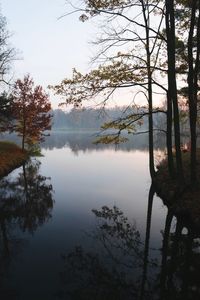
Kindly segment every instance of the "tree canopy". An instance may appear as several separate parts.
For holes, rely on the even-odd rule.
[[[44,131],[51,129],[51,113],[50,115],[51,106],[49,98],[41,86],[34,86],[33,78],[32,80],[28,74],[23,80],[19,79],[16,81],[12,92],[12,114],[15,121],[13,127],[17,134],[22,137],[22,149],[24,149],[25,145],[32,146],[36,143],[40,142],[43,138],[45,134]]]

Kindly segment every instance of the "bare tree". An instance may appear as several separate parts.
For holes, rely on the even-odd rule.
[[[8,30],[7,29],[7,24],[5,16],[4,18],[0,13],[0,84],[5,83],[3,84],[8,84],[8,76],[11,67],[11,63],[16,59],[16,51],[10,44],[10,36],[11,36]]]

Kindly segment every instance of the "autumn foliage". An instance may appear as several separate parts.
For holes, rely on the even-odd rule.
[[[35,86],[32,78],[28,75],[22,80],[18,79],[15,83],[12,94],[13,101],[12,102],[12,113],[15,121],[13,126],[13,130],[20,136],[22,137],[22,149],[24,149],[26,144],[30,147],[39,142],[43,140],[45,135],[43,131],[51,129],[51,113],[50,115],[51,106],[48,95],[46,94],[41,86]]]

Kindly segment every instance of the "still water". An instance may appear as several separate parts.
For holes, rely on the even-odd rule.
[[[199,299],[199,286],[196,280],[198,271],[195,267],[196,262],[199,257],[197,236],[191,235],[186,230],[181,231],[184,226],[171,215],[151,187],[148,167],[147,136],[140,136],[118,147],[102,145],[98,146],[92,145],[93,136],[89,133],[52,133],[52,134],[42,146],[43,157],[33,158],[24,166],[15,171],[0,181],[0,289],[1,299],[43,300],[60,299],[82,299],[86,300],[99,299]],[[185,272],[190,270],[192,265],[193,282],[188,283]],[[157,160],[159,161],[161,150],[158,142],[157,151]],[[192,258],[191,265],[188,260],[188,252]],[[193,246],[195,237],[195,252]]]

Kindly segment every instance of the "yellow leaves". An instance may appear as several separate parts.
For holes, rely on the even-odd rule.
[[[88,7],[89,8],[93,10],[109,9],[120,8],[131,3],[131,1],[129,0],[87,0],[86,3]]]
[[[101,64],[96,68],[85,74],[81,73],[74,68],[72,71],[72,77],[64,79],[59,85],[51,86],[49,87],[54,90],[55,94],[60,96],[64,98],[67,104],[71,105],[71,103],[75,107],[80,107],[84,101],[95,99],[100,96],[104,99],[109,99],[110,95],[117,89],[128,87],[139,86],[145,85],[147,76],[145,67],[144,63],[136,57],[131,52],[131,58],[129,59],[130,54],[118,52],[116,57],[112,58],[104,64]]]
[[[135,132],[136,129],[134,124],[128,124],[128,117],[127,120],[120,121],[120,119],[115,121],[107,122],[109,123],[105,123],[100,127],[104,130],[111,129],[119,130],[120,132],[124,130],[129,131],[129,133],[131,132]]]
[[[126,142],[128,139],[119,135],[109,134],[111,135],[107,135],[101,136],[100,137],[96,139],[94,143],[97,144],[103,143],[104,144],[118,144],[124,142]]]
[[[142,112],[138,112],[133,109],[120,117],[118,119],[108,122],[104,123],[101,128],[102,128],[102,130],[112,129],[113,130],[118,130],[118,133],[120,133],[123,131],[125,131],[129,133],[135,133],[137,130],[139,126],[140,128],[143,124],[143,118],[145,115],[145,113],[141,111]]]

